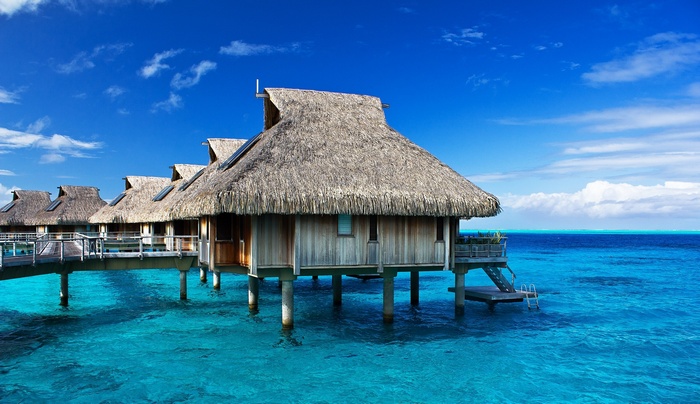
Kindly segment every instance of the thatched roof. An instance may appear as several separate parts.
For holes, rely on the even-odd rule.
[[[206,141],[209,147],[209,165],[217,161],[225,159],[230,156],[241,146],[246,142],[246,139],[211,138]]]
[[[129,176],[125,178],[125,191],[90,217],[90,223],[143,223],[139,216],[144,213],[154,197],[166,186],[170,184],[171,179],[166,177]]]
[[[172,168],[171,183],[175,184],[178,181],[183,181],[189,179],[206,166],[202,165],[186,164],[176,164],[171,167]]]
[[[29,223],[33,225],[78,225],[87,224],[90,217],[107,204],[99,195],[99,189],[94,187],[80,186],[70,186],[64,185],[59,187],[58,197],[52,202],[43,207]]]
[[[31,225],[30,222],[40,210],[45,209],[51,202],[50,193],[45,191],[19,190],[14,190],[13,197],[11,202],[3,206],[2,210],[8,210],[5,212],[0,212],[0,226],[20,226]]]
[[[496,215],[500,210],[498,198],[482,190],[427,152],[387,125],[380,99],[371,96],[288,89],[266,89],[269,98],[265,100],[265,130],[253,145],[226,169],[219,168],[201,185],[191,192],[186,203],[172,207],[171,217],[194,217],[229,212],[240,214],[356,214],[450,216],[455,217],[482,217]]]

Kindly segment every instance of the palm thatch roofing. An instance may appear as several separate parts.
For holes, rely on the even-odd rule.
[[[152,200],[163,188],[170,184],[172,178],[164,177],[132,176],[125,177],[125,191],[90,217],[90,223],[100,224],[117,223],[143,223],[139,216],[142,215],[141,211],[145,211]]]
[[[43,206],[29,224],[36,225],[81,225],[88,224],[90,217],[107,204],[99,195],[99,191],[96,187],[82,186],[70,186],[64,185],[59,187],[58,197],[50,204]]]
[[[214,138],[209,138],[206,143],[209,145],[209,165],[219,160],[222,160],[230,156],[247,141],[244,139],[215,138]]]
[[[0,212],[0,226],[26,226],[31,225],[30,222],[40,210],[45,209],[51,202],[50,193],[46,191],[14,190],[12,201],[2,207],[3,212]]]
[[[483,217],[496,215],[501,211],[497,197],[480,189],[455,171],[387,125],[380,98],[370,96],[290,89],[267,89],[264,109],[265,129],[236,160],[219,166],[206,181],[189,193],[187,202],[171,207],[170,218],[205,216],[227,212],[246,215],[275,214],[338,214],[420,216]]]

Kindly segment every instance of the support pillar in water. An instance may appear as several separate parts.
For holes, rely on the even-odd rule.
[[[414,271],[410,273],[410,301],[411,305],[415,306],[419,304],[419,271]]]
[[[258,311],[259,289],[259,278],[248,275],[248,300],[249,310],[254,311]]]
[[[220,277],[221,275],[219,271],[214,271],[213,274],[213,289],[216,290],[220,290]]]
[[[180,300],[187,300],[187,271],[181,271],[183,270],[179,271],[180,285]]]
[[[333,306],[340,306],[342,303],[342,275],[332,275],[332,279],[333,301]]]
[[[394,279],[395,275],[386,273],[383,274],[383,321],[388,324],[393,323],[394,315]]]
[[[60,305],[63,306],[68,306],[68,272],[64,272],[60,274]]]
[[[283,329],[292,329],[294,326],[294,305],[293,284],[293,280],[281,280],[282,294],[282,323]]]
[[[455,315],[463,315],[465,308],[465,273],[455,273]]]
[[[203,267],[201,267],[200,270],[200,280],[202,283],[206,283],[207,281],[207,268]]]

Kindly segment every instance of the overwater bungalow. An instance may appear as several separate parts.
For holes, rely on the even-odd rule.
[[[100,196],[98,188],[87,186],[74,186],[62,185],[56,198],[37,212],[34,216],[28,219],[28,224],[35,225],[37,234],[64,233],[90,233],[98,231],[96,226],[89,223],[89,218],[107,204]]]
[[[495,216],[500,210],[499,199],[479,188],[387,124],[381,99],[369,96],[289,89],[268,89],[258,97],[264,100],[264,129],[214,169],[209,177],[198,179],[188,191],[186,200],[166,210],[172,220],[200,217],[202,244],[208,244],[208,257],[201,260],[214,274],[214,287],[218,286],[220,272],[229,272],[249,275],[251,306],[257,306],[257,280],[263,277],[279,277],[283,291],[283,324],[291,325],[294,316],[284,311],[293,295],[292,282],[299,276],[333,275],[334,300],[339,299],[341,275],[371,274],[383,276],[385,288],[385,320],[393,319],[393,279],[398,272],[412,272],[412,283],[421,270],[452,270],[462,278],[467,268],[460,269],[454,258],[454,246],[460,218]]]
[[[34,233],[36,228],[32,221],[33,217],[39,212],[49,206],[51,202],[50,193],[46,191],[14,190],[12,201],[0,208],[0,233]]]
[[[147,206],[155,195],[170,183],[171,179],[167,177],[127,176],[125,180],[125,190],[89,218],[90,223],[98,225],[100,234],[122,238],[126,237],[131,238],[154,234],[159,230],[153,224],[140,220],[141,210]]]

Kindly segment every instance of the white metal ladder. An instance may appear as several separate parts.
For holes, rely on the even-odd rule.
[[[539,309],[539,305],[538,296],[534,283],[529,284],[531,285],[522,284],[520,290],[521,293],[524,294],[526,301],[527,301],[528,309],[531,309],[532,305],[531,304],[531,294],[534,300],[534,304],[537,309]]]

